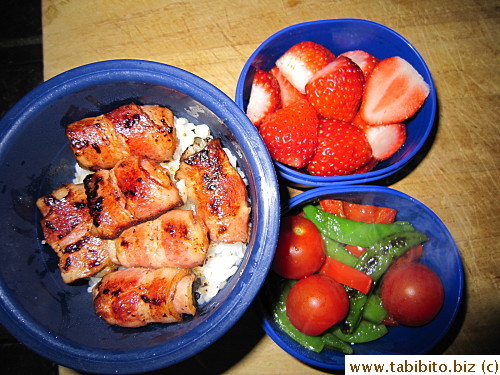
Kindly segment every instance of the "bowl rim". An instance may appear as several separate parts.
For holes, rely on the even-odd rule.
[[[326,19],[303,22],[288,26],[276,32],[264,40],[250,56],[245,63],[239,75],[235,92],[235,101],[240,108],[244,109],[243,95],[246,77],[258,55],[275,38],[294,30],[312,26],[324,27],[333,24],[346,23],[350,22],[368,25],[382,29],[399,39],[413,51],[416,57],[422,65],[425,73],[428,77],[428,82],[430,89],[430,93],[426,100],[430,103],[431,109],[430,117],[432,122],[414,148],[403,158],[397,162],[381,169],[376,169],[364,173],[341,176],[325,176],[327,177],[309,175],[295,170],[278,161],[274,161],[280,175],[286,179],[296,184],[304,186],[315,187],[327,186],[333,183],[340,185],[355,184],[359,184],[379,180],[389,176],[401,169],[418,153],[428,139],[436,121],[437,105],[437,98],[434,80],[426,62],[416,48],[404,37],[394,30],[382,24],[370,20],[355,18],[340,18],[336,19]]]
[[[317,198],[321,196],[339,193],[386,193],[406,199],[424,209],[439,225],[443,233],[454,247],[454,256],[457,262],[458,281],[457,298],[450,317],[446,324],[439,334],[435,336],[422,347],[419,354],[425,354],[438,344],[438,343],[447,333],[456,319],[463,299],[464,287],[464,272],[460,252],[451,234],[446,226],[438,216],[429,208],[421,202],[413,197],[407,194],[389,187],[372,185],[329,185],[331,186],[319,187],[305,191],[289,199],[288,203],[282,208],[282,215],[286,215],[293,208],[300,205],[309,200]],[[287,334],[281,331],[278,332],[271,323],[272,317],[267,313],[262,293],[258,297],[256,304],[263,329],[278,346],[286,352],[302,362],[314,366],[321,368],[337,370],[345,370],[345,354],[338,353],[339,358],[339,362],[326,364],[297,351],[286,342],[282,337]]]
[[[260,137],[246,115],[227,95],[207,81],[185,70],[166,64],[144,60],[120,59],[95,62],[71,69],[59,74],[36,87],[17,102],[0,121],[0,134],[2,141],[22,126],[23,121],[52,100],[96,84],[130,81],[147,82],[171,88],[191,97],[207,107],[225,123],[238,140],[244,140],[240,144],[247,157],[252,160],[252,174],[256,176],[254,186],[249,186],[249,194],[260,195],[253,217],[260,222],[254,224],[254,247],[249,255],[246,268],[240,270],[240,278],[231,294],[206,321],[196,327],[205,327],[204,340],[197,340],[199,336],[190,331],[173,341],[177,344],[174,351],[166,353],[161,344],[131,351],[113,351],[78,345],[49,331],[35,320],[11,295],[4,281],[0,278],[0,323],[22,342],[39,354],[65,366],[83,371],[96,372],[131,373],[149,371],[166,367],[186,359],[209,346],[231,328],[252,303],[265,279],[271,263],[274,251],[264,251],[268,248],[275,248],[279,226],[280,199],[277,178],[272,161],[263,142],[249,142]],[[214,103],[214,108],[209,108],[210,103]],[[238,128],[230,124],[241,124]]]

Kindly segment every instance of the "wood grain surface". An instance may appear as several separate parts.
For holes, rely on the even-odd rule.
[[[432,72],[437,90],[439,109],[436,130],[426,150],[417,161],[389,181],[379,182],[415,197],[433,210],[446,224],[460,249],[464,266],[466,287],[463,306],[450,332],[434,351],[438,354],[498,354],[500,323],[500,267],[499,142],[499,80],[500,8],[497,0],[407,0],[259,1],[211,0],[187,1],[131,0],[42,0],[43,22],[44,74],[45,79],[80,65],[106,59],[129,58],[157,61],[180,67],[204,78],[233,98],[240,70],[255,48],[269,36],[287,26],[304,21],[333,18],[363,18],[384,24],[406,37],[421,53]],[[219,341],[195,357],[157,373],[165,374],[201,372],[205,374],[298,374],[323,372],[300,363],[280,349],[261,330],[252,307],[240,321]],[[61,374],[75,372],[61,367]],[[289,194],[299,193],[291,188]]]

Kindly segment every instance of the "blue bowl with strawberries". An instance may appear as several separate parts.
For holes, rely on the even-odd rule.
[[[345,369],[345,355],[371,355],[376,354],[395,355],[428,354],[445,336],[454,322],[462,299],[464,280],[461,258],[455,242],[445,225],[433,211],[412,197],[388,187],[360,186],[331,186],[308,190],[292,198],[283,212],[279,237],[271,271],[259,295],[258,306],[264,330],[283,350],[308,365],[329,369]]]
[[[357,184],[380,180],[398,172],[414,158],[428,140],[435,121],[437,104],[436,94],[430,70],[422,57],[411,43],[395,31],[375,22],[359,19],[328,19],[297,24],[278,31],[263,42],[248,59],[241,72],[237,85],[235,99],[258,129],[274,161],[279,174],[293,185],[301,187],[318,187],[333,184]]]

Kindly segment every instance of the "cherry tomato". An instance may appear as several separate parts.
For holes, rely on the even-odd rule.
[[[289,216],[282,219],[277,247],[272,266],[273,270],[282,277],[292,279],[298,279],[312,274],[318,270],[322,265],[325,259],[325,246],[321,234],[313,222],[301,216]]]
[[[291,322],[298,330],[307,335],[314,336],[319,335],[332,326],[345,318],[349,308],[349,300],[346,291],[339,283],[328,277],[320,274],[315,274],[304,278],[295,283],[290,290],[286,303],[286,313]]]
[[[442,307],[444,299],[444,289],[441,281],[438,275],[429,267],[420,263],[410,262],[390,267],[383,279],[381,287],[381,295],[382,303],[388,313],[394,317],[399,323],[410,326],[420,326],[429,322],[435,317]]]

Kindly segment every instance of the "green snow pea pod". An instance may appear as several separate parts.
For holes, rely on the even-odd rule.
[[[306,205],[303,209],[306,218],[314,222],[322,234],[344,244],[348,244],[357,246],[368,247],[388,235],[399,232],[410,231],[414,229],[411,224],[404,222],[396,222],[392,224],[366,223],[347,219],[336,216],[329,213],[316,206],[310,205]]]
[[[332,330],[332,334],[341,340],[347,343],[364,343],[376,340],[382,337],[389,332],[386,326],[381,324],[377,324],[367,321],[362,320],[354,332],[350,333],[346,333],[341,331],[340,327],[337,327]]]
[[[402,255],[408,250],[413,247],[428,240],[428,238],[424,233],[417,231],[409,231],[390,234],[368,248],[358,259],[355,268],[372,276],[374,282],[378,281],[383,274],[392,262]]]
[[[286,300],[290,290],[295,281],[291,280],[287,280],[282,283],[283,287],[278,300],[273,309],[273,316],[278,325],[294,340],[306,348],[316,352],[320,352],[324,349],[325,343],[320,336],[309,336],[296,329],[290,321],[286,314]]]
[[[388,314],[384,307],[383,307],[381,299],[379,295],[375,293],[371,293],[367,300],[363,310],[362,318],[376,324],[380,324],[383,320],[387,318]]]
[[[350,345],[333,334],[331,333],[324,333],[321,337],[324,342],[326,347],[334,350],[339,351],[345,354],[353,354],[354,350],[353,349]]]
[[[414,246],[428,240],[427,236],[423,232],[411,231],[409,232],[401,232],[391,234],[378,241],[368,248],[358,260],[354,268],[371,275],[375,284],[378,281],[393,261]],[[359,325],[368,296],[356,290],[349,290],[350,309],[344,323],[343,332],[352,333]]]
[[[348,251],[338,242],[324,235],[322,235],[325,246],[326,251],[326,255],[354,268],[359,258],[352,254]]]

